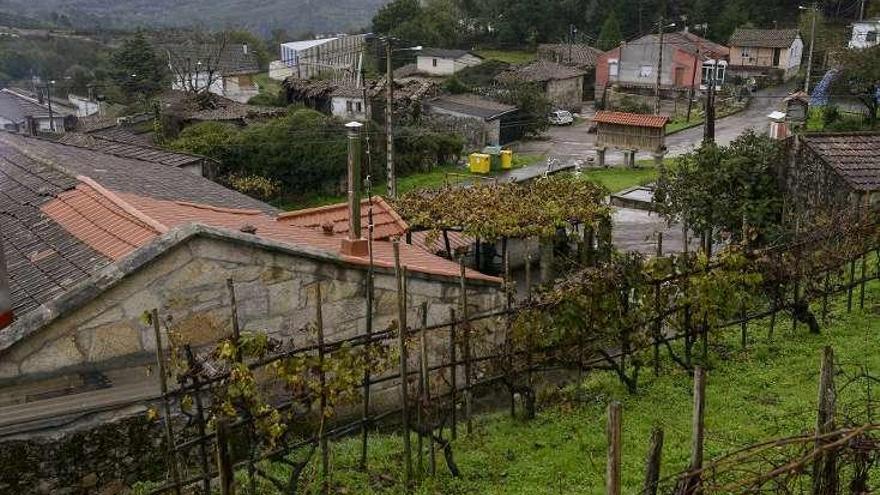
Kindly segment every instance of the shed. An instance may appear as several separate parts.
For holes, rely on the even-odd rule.
[[[809,111],[809,103],[810,97],[805,91],[799,91],[791,94],[782,101],[785,107],[784,110],[787,116],[787,120],[790,122],[802,124],[808,119]]]
[[[461,95],[446,95],[429,100],[425,104],[426,115],[433,126],[461,134],[467,139],[469,148],[478,149],[488,145],[502,145],[520,139],[522,126],[517,123],[518,107],[501,103],[477,95],[463,94]]]

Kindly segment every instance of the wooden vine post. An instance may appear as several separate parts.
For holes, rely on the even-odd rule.
[[[450,356],[450,381],[451,421],[451,435],[453,440],[457,439],[457,399],[458,389],[457,380],[458,370],[456,332],[456,313],[454,308],[450,308],[449,312],[450,316],[449,354]]]
[[[202,398],[202,384],[197,371],[199,366],[190,345],[186,344],[184,348],[190,374],[193,390],[193,397],[196,410],[196,414],[195,421],[198,434],[201,439],[206,438],[207,432],[205,417],[205,410]],[[210,461],[206,441],[200,441],[199,446],[200,460],[203,478],[202,483],[203,492],[207,494],[211,493],[211,483],[212,477],[210,469]]]
[[[375,287],[375,269],[373,253],[374,222],[372,204],[371,200],[368,212],[368,234],[369,266],[367,274],[366,289],[366,335],[368,342],[372,343],[373,327],[373,319]],[[367,351],[363,381],[363,397],[361,425],[361,454],[359,464],[359,468],[364,471],[367,469],[368,447],[370,420],[371,385],[371,370],[370,353]]]
[[[821,365],[818,395],[818,405],[815,449],[821,449],[824,443],[832,440],[822,440],[822,436],[834,431],[835,425],[836,392],[834,382],[834,358],[833,349],[827,345],[823,350]],[[838,481],[836,463],[836,454],[832,452],[820,453],[814,458],[813,473],[813,484],[812,495],[819,495],[834,494],[838,493]]]
[[[653,330],[653,363],[655,376],[659,376],[660,370],[660,342],[662,338],[663,318],[661,315],[662,310],[661,301],[661,291],[662,289],[660,281],[654,281],[654,306],[655,318]],[[663,234],[658,232],[657,257],[662,257],[663,248],[662,245]]]
[[[664,437],[664,432],[662,428],[656,427],[652,431],[651,438],[646,460],[645,473],[645,479],[642,492],[642,495],[657,495],[661,466],[662,452]]]
[[[467,291],[466,272],[464,258],[461,258],[460,263],[461,316],[463,335],[463,341],[465,384],[464,396],[465,402],[465,411],[466,431],[468,435],[472,435],[472,392],[471,388],[472,384],[471,353],[471,335],[472,331],[469,317]]]
[[[693,414],[692,419],[692,434],[690,468],[691,473],[686,482],[686,489],[684,493],[701,493],[702,477],[700,473],[703,465],[704,437],[706,373],[702,366],[696,366],[694,370]]]
[[[424,410],[423,417],[423,423],[429,426],[428,431],[429,472],[433,477],[436,473],[436,456],[433,429],[433,425],[431,415],[430,364],[427,343],[427,335],[428,307],[427,303],[422,303],[422,316],[420,338],[420,374],[422,391],[421,406]]]
[[[321,285],[319,281],[315,286],[316,310],[316,328],[318,343],[319,375],[320,397],[320,415],[319,442],[321,453],[322,493],[329,493],[330,489],[330,478],[329,445],[326,433],[326,426],[328,395],[326,379],[326,363],[322,298]]]
[[[243,359],[240,347],[241,339],[241,335],[236,296],[234,282],[232,278],[228,278],[226,282],[230,300],[232,335],[232,339],[234,346],[234,359],[237,363],[241,363]],[[254,458],[254,445],[255,441],[254,422],[250,421],[246,427],[247,432],[246,436],[247,442],[247,448],[249,455],[249,461],[247,465],[249,483],[251,492],[256,492],[256,478]]]
[[[166,441],[166,449],[168,453],[168,460],[173,482],[175,486],[174,490],[177,495],[181,495],[180,474],[176,449],[176,444],[173,432],[170,403],[168,397],[168,389],[164,355],[158,310],[153,308],[151,316],[155,339],[158,373],[163,406],[164,426]]]
[[[408,375],[407,366],[408,356],[406,339],[407,335],[406,301],[404,268],[400,261],[399,239],[393,243],[393,250],[397,283],[398,301],[398,334],[399,366],[400,392],[405,472],[404,473],[404,480],[407,490],[410,488],[413,476],[409,420],[408,397],[407,387],[408,383]]]
[[[621,474],[622,440],[621,429],[622,417],[621,404],[616,401],[609,403],[607,414],[607,420],[606,431],[608,444],[606,474],[606,495],[621,495]]]
[[[226,418],[219,418],[216,423],[217,451],[217,461],[220,490],[220,495],[234,495],[234,476],[233,465],[229,449],[228,429],[229,429]]]

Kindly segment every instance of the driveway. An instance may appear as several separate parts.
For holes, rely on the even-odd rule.
[[[499,177],[499,180],[522,180],[541,175],[548,169],[548,161],[554,169],[573,168],[578,164],[589,166],[596,161],[595,142],[596,136],[587,132],[589,120],[582,120],[571,126],[551,127],[543,139],[524,141],[518,144],[515,150],[518,153],[547,155],[547,161],[512,171]],[[759,133],[766,133],[770,125],[767,115],[777,108],[783,99],[791,91],[785,86],[779,86],[758,91],[747,109],[736,114],[716,120],[716,142],[720,145],[727,145],[748,129],[752,129]],[[686,153],[698,147],[703,138],[703,126],[699,126],[667,136],[668,157],[675,157]],[[623,154],[618,151],[609,151],[606,155],[606,162],[610,165],[623,165]],[[651,154],[641,153],[636,159],[652,159]]]

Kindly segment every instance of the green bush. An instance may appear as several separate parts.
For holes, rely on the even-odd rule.
[[[614,109],[621,112],[641,114],[652,114],[653,110],[651,106],[631,96],[624,96],[614,105]]]

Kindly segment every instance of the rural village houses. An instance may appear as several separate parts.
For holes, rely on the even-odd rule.
[[[168,60],[168,66],[172,76],[171,90],[200,91],[206,89],[212,93],[240,103],[245,103],[258,94],[259,88],[253,77],[261,71],[255,55],[247,44],[219,43],[209,43],[203,44],[182,42],[174,45],[168,45],[161,47]]]
[[[47,102],[41,101],[36,97],[11,88],[2,88],[0,92],[0,129],[13,132],[28,133],[63,133],[74,124],[75,118],[74,112],[67,108],[54,104],[51,108]]]
[[[526,65],[514,67],[496,76],[496,80],[503,84],[529,83],[538,85],[547,97],[556,108],[579,111],[583,103],[584,71],[576,68],[545,60],[537,60]]]
[[[465,68],[477,65],[483,62],[483,58],[468,51],[464,50],[429,48],[423,48],[418,54],[416,58],[416,66],[419,73],[435,76],[450,76]]]
[[[580,43],[564,44],[566,43],[560,43],[556,44],[542,44],[538,46],[537,56],[539,59],[546,60],[574,67],[580,70],[584,71],[583,86],[583,98],[588,99],[593,98],[595,91],[595,73],[597,60],[603,52],[598,49],[588,45]]]
[[[852,32],[848,47],[862,49],[880,45],[880,18],[874,18],[854,22],[852,26]]]

